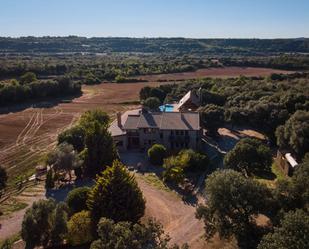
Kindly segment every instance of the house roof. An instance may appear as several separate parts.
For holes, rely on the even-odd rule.
[[[129,130],[143,128],[157,128],[163,130],[200,130],[200,123],[199,114],[196,112],[157,112],[155,113],[141,113],[138,115],[129,115],[123,127],[124,130]]]
[[[178,103],[177,109],[179,109],[189,101],[193,104],[197,106],[198,108],[199,104],[199,100],[195,93],[194,93],[191,91],[190,91],[185,95],[183,97]]]
[[[122,128],[118,126],[118,124],[117,117],[111,124],[108,130],[112,135],[113,136],[118,136],[125,135],[126,133],[126,131],[122,129]],[[132,110],[124,112],[121,116],[121,121],[122,127],[124,126],[125,122],[126,122],[129,115],[138,115],[140,110],[138,109],[134,109],[136,110]]]

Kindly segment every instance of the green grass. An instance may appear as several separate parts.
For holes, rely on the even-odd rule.
[[[145,174],[144,174],[142,178],[149,184],[161,190],[168,191],[168,192],[172,192],[172,190],[166,186],[163,182],[158,176],[153,173],[147,173]]]
[[[276,176],[276,180],[284,180],[288,178],[280,169],[276,163],[274,162],[272,165],[271,169],[272,171]]]
[[[283,180],[288,179],[288,177],[284,175],[284,174],[279,168],[275,162],[274,161],[271,167],[271,172],[266,173],[264,172],[263,174],[255,175],[254,178],[260,182],[265,184],[270,188],[275,188],[277,180]]]

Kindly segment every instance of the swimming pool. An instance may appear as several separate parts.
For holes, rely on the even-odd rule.
[[[161,112],[173,112],[174,108],[174,106],[170,104],[167,104],[163,105],[159,107]]]

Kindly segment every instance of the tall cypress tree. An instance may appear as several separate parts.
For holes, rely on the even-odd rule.
[[[101,217],[110,218],[116,222],[123,221],[137,222],[144,214],[145,206],[145,201],[141,192],[133,175],[132,175],[127,171],[122,163],[117,160],[115,160],[112,167],[108,167],[105,171],[102,172],[102,176],[98,178],[96,184],[90,192],[88,202],[87,204],[94,220],[98,222]]]

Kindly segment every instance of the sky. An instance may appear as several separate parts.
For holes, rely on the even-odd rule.
[[[200,38],[286,38],[309,37],[309,0],[0,0],[0,36],[9,36],[13,37],[26,36],[61,36],[74,35],[90,37],[177,37]]]

